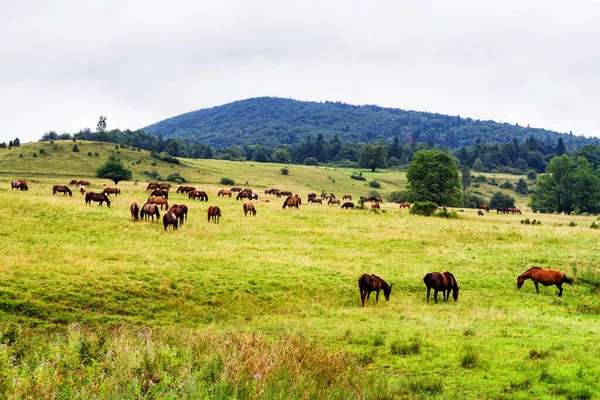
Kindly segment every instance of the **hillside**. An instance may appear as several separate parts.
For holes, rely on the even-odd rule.
[[[185,138],[196,139],[206,145],[218,148],[234,145],[247,145],[258,144],[273,148],[283,144],[295,145],[310,135],[314,138],[321,133],[325,139],[338,135],[342,142],[368,142],[393,139],[396,135],[402,143],[418,142],[443,145],[453,148],[474,145],[478,137],[483,143],[490,142],[505,143],[516,137],[520,143],[530,136],[553,146],[561,136],[569,149],[577,148],[585,144],[600,145],[600,139],[560,133],[544,129],[532,128],[491,121],[483,121],[440,114],[379,107],[372,105],[357,106],[336,102],[310,102],[268,97],[248,99],[206,109],[190,112],[164,120],[143,128],[145,132],[160,134],[165,138]]]

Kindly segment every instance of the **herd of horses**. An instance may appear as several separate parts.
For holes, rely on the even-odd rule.
[[[517,277],[517,289],[521,288],[525,280],[531,279],[534,283],[538,295],[539,293],[539,284],[546,286],[556,285],[559,290],[558,297],[561,297],[563,292],[563,282],[572,285],[573,280],[560,271],[554,270],[546,270],[539,267],[532,267]],[[426,287],[426,301],[429,302],[431,289],[434,290],[434,300],[436,304],[438,292],[442,292],[444,302],[448,302],[451,291],[454,301],[458,301],[459,291],[460,288],[453,274],[448,271],[443,273],[435,272],[428,273],[424,276],[423,281]],[[379,294],[382,290],[386,300],[389,300],[392,289],[392,285],[388,284],[385,280],[374,274],[364,274],[359,277],[358,282],[359,290],[363,308],[367,299],[368,300],[371,292],[376,291],[376,303],[378,302]]]

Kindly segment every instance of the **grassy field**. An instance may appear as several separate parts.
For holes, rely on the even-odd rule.
[[[335,206],[304,204],[297,210],[281,210],[282,200],[261,194],[265,188],[278,187],[299,193],[304,199],[310,191],[365,196],[371,188],[348,177],[354,170],[292,166],[287,177],[280,174],[281,165],[184,159],[181,167],[155,161],[145,153],[121,148],[122,157],[141,182],[121,182],[122,196],[115,198],[110,208],[85,205],[81,195],[51,196],[51,186],[79,178],[92,179],[91,191],[112,183],[93,178],[93,171],[115,145],[78,142],[80,153],[71,153],[72,141],[52,144],[29,144],[0,152],[0,266],[3,278],[0,288],[0,393],[9,398],[535,398],[589,399],[599,397],[600,276],[597,248],[600,232],[589,228],[595,217],[538,214],[504,215],[491,212],[480,218],[474,209],[458,213],[458,219],[413,216],[391,203],[383,204],[381,213],[364,210],[345,211]],[[153,169],[164,175],[177,172],[209,194],[209,203],[188,201],[187,196],[171,193],[170,201],[190,206],[189,220],[177,231],[163,231],[162,224],[130,221],[129,206],[133,200],[142,204],[147,196],[144,171]],[[518,291],[515,278],[532,265],[561,270],[576,281],[559,299],[556,287],[541,287],[539,296],[530,280]],[[459,302],[426,303],[423,277],[428,271],[452,271],[461,287]],[[244,217],[241,202],[216,197],[222,176],[260,191],[256,217]],[[363,273],[376,273],[394,286],[390,301],[370,302],[362,309],[356,279]],[[364,173],[367,178],[381,181],[381,195],[405,188],[405,175],[397,172]],[[219,205],[224,212],[220,224],[206,223],[207,205]],[[10,191],[10,180],[25,178],[32,182],[29,192]],[[540,220],[543,225],[520,224],[524,218]],[[34,159],[31,154],[45,145],[46,151]],[[525,208],[526,198],[518,198],[519,207]],[[498,189],[481,185],[484,192]]]

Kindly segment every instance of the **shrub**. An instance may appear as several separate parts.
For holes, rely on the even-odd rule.
[[[185,183],[188,181],[178,173],[174,173],[167,176],[166,180],[171,182],[175,182],[181,184],[181,183]]]
[[[150,171],[146,171],[148,170],[144,171],[143,170],[143,174],[150,177],[151,178],[155,180],[160,180],[160,176],[158,172],[156,170]]]
[[[477,208],[482,204],[486,204],[487,202],[483,197],[467,192],[463,195],[463,207],[472,208]]]
[[[430,216],[434,214],[438,208],[438,204],[428,201],[423,202],[417,202],[413,203],[412,207],[409,212],[415,215]]]
[[[369,186],[375,188],[380,188],[381,186],[380,182],[377,181],[377,180],[373,180],[369,182]]]
[[[222,178],[221,177],[220,183],[224,185],[235,185],[235,181],[229,178],[224,178],[226,177]]]
[[[362,172],[357,173],[359,174],[352,174],[351,177],[352,179],[357,180],[363,181],[367,179],[362,176]]]
[[[473,182],[485,183],[489,182],[488,181],[486,177],[487,176],[482,175],[478,175],[473,178]]]
[[[156,159],[160,161],[162,161],[173,164],[180,164],[180,161],[176,158],[167,153],[159,153],[161,154],[156,153],[152,153],[151,156]]]
[[[527,178],[531,180],[536,180],[537,178],[537,172],[534,170],[529,170],[527,173]]]
[[[304,165],[311,166],[315,166],[319,164],[317,159],[314,157],[306,157],[304,161]]]
[[[285,168],[281,168],[281,171],[280,169],[282,175],[288,175],[289,173],[289,169],[284,167]]]
[[[45,148],[44,150],[43,148],[39,150],[40,155],[41,154],[45,154]]]
[[[496,192],[491,196],[489,204],[490,208],[495,208],[493,209],[502,208],[515,208],[515,202],[514,198],[508,195],[501,192]]]
[[[33,157],[36,158],[37,158],[37,153],[33,153]]]
[[[593,221],[590,227],[590,228],[595,229],[599,229],[600,227],[600,226]]]
[[[458,217],[458,215],[456,211],[450,210],[441,210],[436,213],[436,216],[444,218],[453,219],[457,219]]]
[[[88,154],[87,155],[91,157],[92,156],[92,152],[88,152]]]
[[[79,152],[79,150],[77,144],[75,144],[72,149],[72,152]]]
[[[513,189],[514,187],[514,186],[511,181],[507,181],[500,185],[500,188],[505,189]]]

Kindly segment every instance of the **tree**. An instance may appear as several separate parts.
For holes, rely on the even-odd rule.
[[[563,155],[567,153],[567,148],[562,138],[559,138],[558,142],[557,143],[555,151],[557,156],[559,156]]]
[[[368,144],[364,146],[364,147],[361,153],[359,162],[361,167],[366,168],[370,168],[373,173],[377,168],[387,168],[386,155],[386,150],[384,146],[379,144],[375,145]]]
[[[480,172],[484,170],[484,166],[483,163],[480,158],[478,158],[474,161],[473,165],[473,169],[476,171]]]
[[[503,208],[515,208],[515,199],[509,195],[502,192],[498,191],[491,196],[489,204],[489,207],[494,209]]]
[[[574,183],[573,198],[573,205],[575,210],[579,213],[598,213],[600,210],[600,179],[594,172],[593,164],[585,158],[581,156],[577,159],[577,166],[573,176]]]
[[[525,195],[529,194],[529,191],[528,186],[525,180],[526,179],[520,178],[515,189],[516,192],[520,194]]]
[[[107,126],[107,117],[105,116],[100,116],[96,128],[97,132],[102,133],[106,132]]]
[[[14,139],[13,143],[14,147],[19,147],[20,145],[20,141],[18,137]]]
[[[79,150],[77,144],[75,144],[72,149],[72,152],[79,152]]]
[[[118,152],[112,152],[109,156],[105,163],[98,168],[96,172],[97,177],[102,178],[111,179],[116,185],[120,181],[127,180],[131,179],[132,174],[131,170],[126,168],[121,160]]]
[[[262,147],[258,147],[253,153],[253,160],[259,162],[267,162],[268,160],[268,156],[267,154]]]
[[[277,148],[273,153],[272,157],[272,161],[275,163],[287,164],[291,163],[291,157],[290,153],[286,150],[282,148]]]
[[[464,194],[471,184],[471,176],[469,167],[468,163],[463,163],[461,166],[461,181],[463,193],[464,196]]]
[[[537,188],[531,197],[530,205],[534,211],[564,213],[568,215],[574,210],[573,200],[574,186],[574,182],[573,175],[576,168],[576,164],[567,154],[555,157],[551,160],[546,169],[547,174],[538,176],[537,181]]]
[[[408,188],[413,194],[415,201],[432,201],[439,205],[456,206],[460,206],[461,202],[461,198],[460,183],[458,171],[454,158],[448,154],[437,150],[423,150],[414,154],[412,161],[407,170]]]

